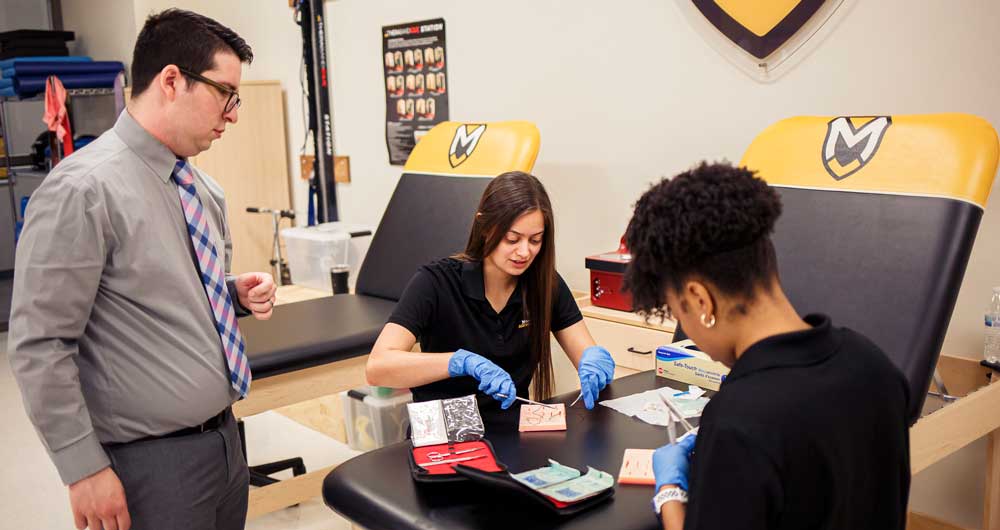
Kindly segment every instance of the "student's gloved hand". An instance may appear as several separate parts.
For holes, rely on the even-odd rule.
[[[449,361],[448,367],[450,377],[470,376],[480,381],[478,390],[500,401],[502,409],[507,409],[514,403],[517,391],[510,375],[504,370],[489,360],[479,355],[461,348],[453,354]],[[501,394],[507,396],[502,398],[496,395]]]
[[[688,491],[688,478],[690,463],[690,455],[695,445],[696,435],[691,435],[674,444],[668,444],[657,449],[653,454],[652,465],[656,482],[654,491],[658,493],[664,485],[678,485],[683,491]]]
[[[591,346],[584,350],[578,369],[584,403],[587,409],[593,409],[599,393],[613,378],[615,363],[609,352],[601,346]]]

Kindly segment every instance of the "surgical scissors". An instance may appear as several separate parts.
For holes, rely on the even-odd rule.
[[[445,453],[434,451],[427,454],[427,457],[433,462],[437,462],[443,460],[448,457],[459,455],[472,452],[477,451],[484,449],[483,447],[478,447],[476,448],[468,449]]]

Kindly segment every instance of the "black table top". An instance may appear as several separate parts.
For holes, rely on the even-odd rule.
[[[338,466],[324,480],[323,497],[329,507],[368,530],[435,529],[484,529],[527,530],[537,528],[648,530],[659,528],[651,508],[652,486],[615,484],[616,493],[609,501],[571,517],[559,518],[540,509],[517,505],[508,497],[495,497],[491,491],[469,483],[445,484],[418,484],[412,480],[408,464],[409,440],[363,454]],[[648,424],[599,405],[589,412],[581,402],[567,412],[567,431],[518,433],[519,408],[515,405],[499,420],[486,423],[486,437],[493,445],[498,458],[512,473],[547,466],[549,458],[584,471],[588,465],[617,477],[626,448],[656,448],[668,442],[666,428]],[[652,370],[614,380],[601,394],[601,400],[617,398],[659,387],[686,389],[686,385],[656,377]],[[548,402],[569,404],[579,393],[575,392],[555,397]]]
[[[343,294],[275,306],[272,318],[262,322],[250,316],[242,317],[238,325],[246,340],[247,354],[255,380],[368,354],[397,302],[370,296]]]

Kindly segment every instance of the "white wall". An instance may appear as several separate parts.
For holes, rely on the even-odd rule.
[[[1000,3],[927,1],[916,7],[901,0],[853,3],[834,31],[796,68],[772,84],[756,84],[721,57],[695,33],[671,0],[625,1],[613,10],[598,2],[532,2],[527,0],[476,4],[441,1],[407,2],[366,2],[346,0],[327,4],[331,28],[335,116],[339,152],[351,155],[356,182],[340,188],[341,209],[351,221],[377,222],[400,170],[386,164],[379,26],[443,15],[447,22],[452,119],[470,121],[524,119],[535,121],[542,131],[542,151],[534,171],[546,185],[556,205],[560,270],[573,287],[586,287],[583,256],[616,247],[634,201],[651,181],[674,173],[703,158],[737,160],[756,133],[780,118],[802,114],[895,114],[958,111],[976,114],[1000,124],[1000,105],[994,96],[1000,73],[990,67],[1000,39],[994,28],[1000,20]],[[976,357],[981,349],[981,316],[992,285],[1000,284],[1000,255],[996,238],[979,237],[944,351]],[[999,223],[995,196],[982,223],[987,230]],[[650,55],[662,58],[657,67],[648,66]]]
[[[915,4],[901,0],[855,1],[834,30],[797,67],[772,84],[757,84],[704,43],[671,0],[635,0],[618,3],[563,1],[451,2],[444,0],[368,2],[345,0],[327,3],[333,65],[335,122],[338,152],[351,156],[355,183],[339,187],[341,210],[346,220],[377,223],[400,171],[386,162],[379,28],[383,25],[442,16],[447,22],[451,119],[471,121],[527,119],[539,124],[543,146],[535,170],[555,202],[559,269],[573,287],[586,288],[585,256],[617,247],[635,199],[654,179],[674,173],[704,158],[738,161],[755,134],[772,122],[793,115],[895,114],[955,111],[974,113],[1000,125],[1000,105],[994,96],[1000,73],[992,66],[999,43],[1000,3],[932,1]],[[992,285],[1000,285],[1000,244],[995,236],[1000,219],[995,195],[987,212],[943,351],[977,357],[982,348],[982,317]],[[650,57],[661,59],[651,68]]]
[[[76,32],[76,39],[69,45],[71,54],[89,56],[97,60],[116,60],[125,63],[126,69],[130,67],[132,50],[135,40],[134,8],[130,1],[114,0],[60,0],[62,9],[62,17],[64,29]]]
[[[346,220],[376,223],[401,171],[387,164],[384,130],[380,26],[443,16],[447,22],[451,119],[473,121],[527,119],[539,124],[543,146],[534,171],[548,188],[556,213],[559,270],[575,289],[587,288],[584,256],[615,248],[630,215],[631,205],[652,180],[675,173],[704,158],[738,160],[755,135],[772,122],[793,115],[896,114],[956,111],[978,114],[1000,127],[1000,106],[995,95],[1000,72],[992,67],[1000,42],[1000,4],[993,2],[870,0],[854,2],[831,33],[804,60],[773,84],[757,84],[731,65],[697,35],[672,0],[634,0],[619,2],[509,0],[505,2],[381,1],[344,0],[327,3],[333,66],[335,121],[338,153],[351,155],[355,183],[339,187],[341,210]],[[949,353],[977,357],[982,347],[982,314],[992,285],[1000,285],[1000,192],[990,201],[944,348]],[[980,525],[983,444],[978,444],[915,477],[910,506],[972,528]],[[660,60],[650,68],[650,56]]]
[[[0,5],[0,32],[12,31],[23,29],[41,29],[46,30],[51,29],[50,11],[48,2],[33,0],[4,0]]]
[[[526,119],[539,124],[543,146],[534,171],[549,190],[556,212],[559,269],[573,288],[586,288],[584,256],[614,248],[630,215],[631,205],[648,184],[705,158],[738,161],[753,137],[769,123],[793,115],[896,114],[956,111],[977,114],[1000,127],[1000,106],[995,95],[1000,79],[994,56],[1000,47],[1000,2],[855,0],[827,37],[777,83],[756,84],[719,55],[693,30],[673,0],[627,0],[612,4],[590,0],[508,0],[504,2],[468,1],[339,0],[327,2],[336,151],[351,156],[353,183],[338,186],[341,217],[346,221],[377,224],[401,171],[386,162],[380,26],[439,17],[446,18],[451,119],[470,121]],[[286,89],[289,149],[296,207],[304,211],[305,184],[298,179],[297,154],[302,141],[301,99],[298,95],[299,31],[284,0],[133,0],[136,31],[149,12],[173,6],[197,10],[234,28],[254,47],[256,58],[245,79],[280,79]],[[943,351],[976,358],[982,348],[982,316],[991,286],[1000,284],[1000,193],[989,203]],[[975,529],[980,523],[983,444],[978,444],[916,477],[910,506]],[[126,60],[132,48],[119,45]]]

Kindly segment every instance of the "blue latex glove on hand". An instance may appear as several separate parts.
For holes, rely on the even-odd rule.
[[[584,350],[578,369],[584,403],[587,409],[593,409],[599,393],[613,378],[615,366],[615,362],[609,352],[601,346],[591,346]]]
[[[491,361],[479,355],[461,348],[453,354],[449,361],[448,367],[450,377],[471,376],[480,382],[478,390],[501,402],[501,409],[508,409],[515,401],[517,390],[510,375],[504,370]],[[502,394],[507,397],[500,397],[496,394]]]
[[[690,463],[690,455],[695,445],[696,435],[692,435],[674,444],[668,444],[657,449],[653,454],[652,465],[656,482],[655,492],[659,492],[664,485],[678,485],[683,491],[688,491],[688,479]]]

